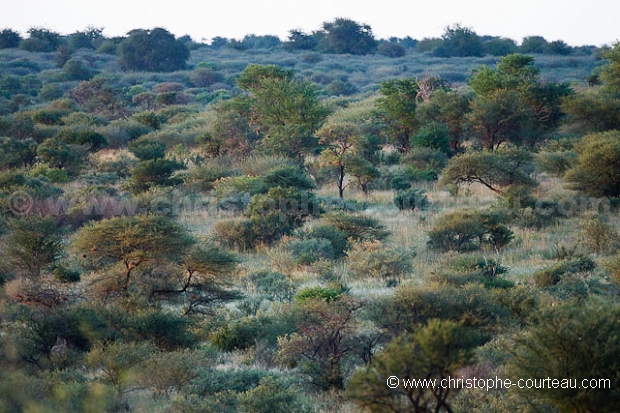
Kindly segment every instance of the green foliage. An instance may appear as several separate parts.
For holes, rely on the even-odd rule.
[[[298,301],[303,302],[307,301],[318,300],[322,301],[329,302],[335,301],[341,299],[344,295],[348,293],[348,288],[341,285],[332,285],[334,286],[322,287],[307,287],[298,292],[295,298]]]
[[[250,94],[251,112],[255,129],[266,134],[261,143],[267,153],[281,154],[287,156],[293,155],[302,165],[303,157],[309,153],[315,148],[317,143],[314,135],[330,111],[318,100],[317,89],[311,82],[293,79],[293,70],[284,69],[274,65],[263,66],[252,64],[247,66],[237,81],[238,86]]]
[[[560,386],[537,386],[527,390],[529,396],[550,404],[561,411],[577,411],[586,406],[599,406],[601,411],[614,411],[620,407],[619,379],[616,373],[619,369],[617,357],[613,356],[620,350],[620,333],[618,323],[619,309],[617,303],[591,301],[584,303],[569,301],[558,306],[542,310],[528,329],[517,336],[511,344],[511,358],[508,365],[508,370],[512,377],[527,378],[538,381],[550,378],[560,380]],[[582,379],[592,386],[587,389],[581,388]],[[609,380],[605,386],[600,380]],[[592,358],[593,353],[598,357]]]
[[[135,194],[157,186],[173,186],[181,183],[182,179],[171,176],[178,170],[184,169],[184,165],[174,160],[161,159],[145,160],[138,163],[131,171],[131,177],[128,185]]]
[[[321,52],[325,53],[344,54],[363,55],[373,53],[377,50],[377,43],[375,39],[370,26],[364,24],[360,24],[352,20],[344,18],[337,18],[332,22],[323,22],[323,32],[318,47]]]
[[[253,232],[259,241],[269,244],[278,240],[284,235],[290,235],[295,228],[301,227],[307,217],[319,215],[318,205],[315,200],[314,194],[292,188],[273,187],[265,194],[255,195],[245,214],[248,218]]]
[[[292,254],[296,264],[303,265],[308,265],[320,260],[330,260],[334,258],[334,253],[332,245],[329,240],[321,238],[310,238],[303,240],[293,240],[285,244],[284,248]]]
[[[454,375],[457,370],[470,364],[473,354],[473,350],[480,341],[475,333],[454,322],[434,319],[415,333],[401,336],[391,342],[381,353],[374,357],[369,365],[356,371],[351,378],[350,384],[347,390],[347,397],[351,399],[361,408],[374,412],[413,411],[417,412],[444,411],[452,411],[451,403],[457,390],[450,392],[437,392],[434,388],[410,385],[405,386],[402,380],[432,379],[440,381]],[[399,382],[396,388],[386,389],[386,383],[397,384],[388,380],[388,377],[397,377]]]
[[[533,276],[533,280],[536,286],[541,287],[547,287],[557,285],[566,275],[591,272],[596,266],[596,265],[592,259],[586,256],[576,256],[566,260],[561,261],[552,266],[536,272]]]
[[[248,278],[266,298],[273,301],[276,300],[282,302],[290,302],[294,296],[296,288],[293,282],[285,275],[278,272],[261,271],[250,274]]]
[[[482,56],[484,53],[484,46],[479,36],[470,28],[461,26],[460,24],[454,24],[456,25],[446,27],[442,37],[441,51],[435,50],[435,54],[441,53],[442,57],[451,57],[456,56],[460,57],[473,56]]]
[[[332,212],[325,215],[325,219],[338,230],[346,234],[347,239],[354,242],[367,241],[382,241],[388,237],[390,233],[380,221],[373,217],[359,214],[348,214],[340,212]]]
[[[153,215],[139,215],[130,217],[118,217],[87,224],[74,234],[72,244],[73,250],[79,252],[92,259],[97,266],[113,263],[121,263],[126,270],[120,286],[122,292],[127,293],[130,285],[132,271],[139,265],[146,265],[154,261],[171,260],[184,254],[194,241],[190,237],[185,229],[179,224],[165,217]]]
[[[218,221],[213,228],[214,235],[218,242],[229,248],[234,248],[243,251],[253,249],[259,242],[258,238],[253,231],[252,223],[246,219],[227,219]]]
[[[533,158],[531,152],[520,150],[508,150],[506,151],[498,151],[470,152],[451,158],[440,176],[439,185],[454,185],[478,183],[483,185],[492,191],[501,195],[506,193],[508,189],[522,187],[531,188],[535,186],[536,182],[531,176],[534,171],[532,162]]]
[[[45,28],[31,27],[28,31],[29,37],[21,41],[19,47],[24,50],[32,52],[54,52],[62,43],[62,39],[59,33],[50,30]]]
[[[383,279],[390,283],[397,283],[401,281],[403,277],[407,275],[411,272],[412,260],[415,256],[414,252],[391,247],[383,244],[379,241],[365,242],[361,244],[355,244],[347,253],[349,263],[349,267],[355,277],[360,278]]]
[[[283,188],[295,188],[301,190],[312,190],[316,187],[312,179],[299,168],[291,166],[283,166],[271,169],[262,176],[262,181],[270,188],[279,186]]]
[[[347,238],[347,234],[343,231],[336,228],[335,226],[326,224],[320,224],[307,229],[302,228],[296,231],[295,236],[301,240],[325,240],[329,242],[331,246],[331,250],[333,254],[333,258],[339,258],[343,257],[348,245]]]
[[[167,148],[166,144],[154,138],[148,138],[147,137],[143,138],[134,140],[129,143],[128,148],[136,157],[142,161],[153,160],[164,158]]]
[[[0,49],[17,48],[22,40],[20,34],[14,30],[7,28],[5,28],[0,31]]]
[[[429,239],[427,244],[430,248],[442,251],[451,251],[462,252],[476,249],[482,247],[485,243],[497,249],[505,247],[513,238],[513,232],[501,222],[506,218],[499,214],[492,212],[482,212],[471,210],[461,210],[444,215],[437,220],[429,233]]]
[[[36,151],[38,144],[34,139],[30,138],[22,140],[6,137],[0,139],[0,170],[32,166],[35,162],[37,154]]]
[[[402,211],[409,210],[416,210],[414,209],[422,210],[429,206],[429,202],[425,190],[417,189],[411,189],[404,191],[402,190],[397,192],[393,200],[394,204]]]
[[[18,269],[20,275],[33,279],[39,278],[43,270],[51,265],[60,258],[62,251],[62,239],[63,231],[57,227],[52,217],[44,217],[34,215],[8,221],[7,225],[10,232],[7,241],[7,245],[4,251],[8,256],[11,261]]]
[[[189,51],[186,45],[177,39],[173,35],[163,28],[156,28],[151,30],[136,29],[130,32],[128,37],[119,44],[118,48],[119,62],[123,70],[138,71],[168,72],[183,69],[185,68],[186,62],[189,57]]]
[[[620,131],[611,131],[601,133],[593,133],[584,137],[580,143],[576,145],[575,150],[578,156],[576,165],[567,171],[565,178],[570,184],[571,188],[583,191],[592,197],[620,197]]]
[[[378,107],[384,114],[384,121],[387,125],[390,138],[396,145],[399,151],[404,152],[409,149],[410,141],[417,126],[417,122],[415,111],[418,101],[420,89],[417,79],[412,78],[405,78],[385,81],[381,83],[379,91],[382,96],[377,103]]]
[[[406,49],[398,43],[386,42],[381,42],[377,49],[377,53],[383,56],[394,58],[403,57],[406,53]]]
[[[393,295],[376,301],[369,313],[370,319],[386,330],[393,337],[406,333],[413,332],[433,318],[461,323],[465,326],[475,328],[488,334],[500,328],[499,321],[508,322],[511,314],[507,305],[503,303],[493,291],[478,284],[468,284],[461,286],[442,285],[438,286],[417,286],[404,284],[396,288]]]

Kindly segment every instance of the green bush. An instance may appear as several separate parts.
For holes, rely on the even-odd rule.
[[[320,260],[330,260],[334,258],[334,253],[332,245],[329,240],[321,238],[310,238],[303,240],[294,240],[285,244],[284,248],[292,254],[296,264],[301,265],[308,265]]]
[[[295,235],[299,240],[319,239],[323,239],[330,242],[333,253],[333,258],[339,258],[343,257],[348,245],[347,240],[347,236],[345,232],[337,229],[335,226],[326,224],[320,224],[307,229],[302,228],[296,231]]]
[[[218,242],[224,246],[242,251],[253,249],[259,242],[258,238],[253,231],[251,222],[246,219],[228,219],[218,221],[213,228],[214,235]]]
[[[248,278],[265,297],[270,300],[275,300],[283,302],[287,301],[291,301],[295,293],[296,288],[293,282],[285,275],[278,272],[261,271],[250,274]]]
[[[156,139],[152,138],[145,138],[134,140],[129,143],[128,148],[136,157],[142,161],[154,160],[164,158],[167,148],[166,144]]]
[[[184,165],[174,160],[161,159],[147,160],[139,162],[131,171],[131,177],[128,182],[128,186],[135,194],[156,186],[173,186],[181,183],[182,179],[172,176],[174,172],[184,168]]]
[[[357,242],[364,241],[385,240],[390,234],[390,233],[378,219],[366,215],[356,214],[349,214],[338,212],[333,212],[325,215],[325,219],[337,229],[345,233],[348,240]]]
[[[597,266],[592,259],[586,256],[578,256],[573,258],[559,262],[552,266],[536,272],[533,276],[534,284],[539,287],[547,287],[556,285],[561,281],[564,276],[571,274],[583,273],[592,271]]]
[[[404,191],[398,191],[393,201],[400,211],[411,210],[416,210],[414,209],[422,210],[429,206],[429,202],[425,190],[417,189],[411,189]]]
[[[348,288],[342,285],[333,285],[328,287],[308,287],[301,290],[295,297],[296,301],[303,302],[310,300],[319,300],[329,302],[339,300],[342,296],[347,294],[349,290]]]
[[[413,252],[391,248],[378,241],[355,244],[352,249],[347,252],[349,263],[349,268],[357,278],[368,278],[383,279],[392,284],[398,283],[405,276],[411,272],[412,266],[412,260],[415,255]]]
[[[502,248],[512,240],[513,234],[511,230],[501,223],[505,218],[500,214],[493,212],[484,212],[469,210],[462,210],[446,214],[437,219],[433,227],[429,233],[429,239],[427,244],[430,248],[442,251],[452,251],[461,252],[475,250],[486,244],[498,248]]]

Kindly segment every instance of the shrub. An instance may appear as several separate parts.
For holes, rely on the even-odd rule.
[[[219,221],[215,224],[213,230],[215,238],[224,246],[228,248],[232,248],[243,251],[252,249],[257,245],[258,241],[257,237],[253,231],[251,222],[246,219],[229,219]]]
[[[294,298],[298,301],[303,302],[311,300],[319,300],[329,302],[339,300],[342,296],[347,294],[349,290],[348,288],[342,285],[333,285],[328,287],[308,287],[301,290]]]
[[[314,226],[308,229],[300,229],[296,232],[295,236],[301,240],[318,239],[323,239],[329,241],[333,254],[333,258],[339,258],[343,256],[348,244],[347,243],[347,237],[345,232],[337,229],[335,226],[323,224]]]
[[[349,268],[357,278],[367,278],[384,279],[388,282],[399,282],[402,277],[410,273],[412,266],[412,260],[415,254],[411,252],[388,247],[379,241],[375,241],[354,245],[352,249],[347,252],[349,263]]]
[[[325,215],[325,219],[337,229],[345,233],[348,240],[359,242],[364,241],[385,240],[391,233],[375,218],[366,215],[356,214],[349,214],[333,212]]]
[[[262,179],[269,188],[279,186],[283,188],[296,188],[302,190],[310,190],[315,188],[315,185],[311,178],[302,171],[299,167],[290,166],[281,166],[268,170],[262,177]]]
[[[534,283],[539,287],[547,287],[555,285],[559,283],[565,275],[581,273],[592,271],[597,266],[592,259],[586,256],[579,256],[571,259],[562,261],[552,266],[536,272],[533,276]]]
[[[284,248],[290,252],[293,256],[296,264],[303,265],[311,264],[322,259],[330,260],[334,258],[334,253],[332,245],[330,241],[322,238],[311,238],[303,240],[294,240],[284,245]]]
[[[157,159],[164,158],[167,149],[166,144],[156,139],[152,138],[145,138],[138,139],[130,142],[128,148],[136,157],[142,161],[153,160]]]
[[[130,179],[127,186],[135,193],[143,191],[155,186],[173,186],[181,183],[181,178],[172,177],[172,173],[184,168],[183,164],[173,160],[159,159],[147,160],[139,162],[132,170]]]
[[[285,275],[278,272],[261,271],[250,274],[248,278],[257,288],[261,292],[270,300],[275,300],[283,302],[287,301],[291,301],[295,293],[296,288],[292,281]]]
[[[426,191],[421,189],[411,189],[404,191],[398,191],[396,195],[393,200],[394,204],[402,211],[409,210],[413,210],[417,209],[422,210],[426,208],[429,204],[428,198],[426,196]]]
[[[429,233],[429,239],[427,244],[430,248],[442,251],[452,251],[461,252],[473,250],[480,248],[483,244],[489,244],[497,248],[501,248],[508,244],[513,238],[513,234],[511,230],[500,222],[504,219],[501,214],[489,212],[482,213],[478,211],[467,210],[463,210],[446,214],[438,219]]]
[[[381,55],[392,58],[402,57],[405,56],[406,51],[404,47],[396,43],[387,42],[383,42],[378,46],[377,53]]]
[[[264,243],[269,244],[280,239],[284,235],[289,235],[297,228],[303,225],[306,218],[311,216],[315,216],[319,214],[319,208],[312,193],[304,191],[300,191],[294,188],[286,188],[276,187],[271,189],[265,194],[259,194],[254,196],[246,212],[246,216],[249,218],[253,233]]]

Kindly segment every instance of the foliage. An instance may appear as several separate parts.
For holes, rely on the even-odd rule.
[[[297,333],[278,338],[278,352],[281,362],[285,365],[299,365],[302,373],[307,375],[311,384],[319,389],[344,389],[345,362],[351,355],[355,342],[353,328],[355,321],[355,313],[364,305],[360,301],[351,297],[343,297],[332,301],[308,299],[303,302],[303,315],[298,324]]]
[[[505,151],[498,151],[470,152],[451,158],[440,177],[439,184],[444,186],[450,184],[455,185],[476,183],[481,184],[496,193],[501,195],[506,193],[508,189],[522,187],[534,187],[537,183],[531,176],[534,171],[531,153],[523,150],[509,150]]]
[[[411,189],[407,190],[402,190],[397,192],[394,198],[393,203],[397,206],[399,210],[403,211],[408,210],[416,210],[414,209],[422,210],[429,206],[429,202],[425,190],[417,189]]]
[[[586,192],[589,196],[600,197],[620,197],[620,178],[618,165],[620,164],[620,131],[610,131],[601,133],[593,133],[585,136],[575,148],[577,155],[577,161],[575,166],[567,171],[565,178],[572,188]]]
[[[74,234],[72,244],[74,250],[82,253],[86,258],[90,258],[94,264],[99,266],[114,263],[121,263],[125,270],[123,277],[119,282],[121,292],[128,294],[133,270],[138,266],[161,261],[171,260],[185,253],[193,241],[182,226],[168,218],[151,215],[138,215],[131,217],[118,217],[87,224]]]
[[[275,300],[282,302],[290,302],[294,296],[296,288],[292,281],[285,275],[279,272],[259,271],[249,275],[249,280],[265,295],[267,299],[274,301]]]
[[[345,232],[338,229],[334,226],[326,224],[321,224],[319,225],[315,225],[308,229],[301,228],[296,231],[295,236],[301,240],[325,240],[330,243],[332,254],[333,252],[333,258],[341,258],[344,254],[348,244],[347,241],[347,236]]]
[[[360,244],[356,244],[346,253],[349,261],[349,267],[355,277],[362,278],[383,279],[390,283],[397,283],[401,281],[403,277],[407,275],[411,272],[412,260],[415,256],[413,252],[386,246],[379,241],[373,241]]]
[[[318,100],[316,87],[309,82],[293,79],[293,71],[284,69],[274,65],[263,66],[255,65],[248,65],[239,78],[236,84],[250,94],[252,125],[256,131],[261,132],[265,134],[262,144],[266,151],[277,154],[292,155],[302,164],[303,157],[314,149],[316,145],[314,134],[319,128],[330,111]]]
[[[62,229],[58,229],[52,217],[44,217],[33,215],[26,217],[10,220],[7,225],[10,232],[8,239],[6,241],[7,245],[4,250],[13,264],[17,267],[21,276],[33,279],[39,278],[43,270],[52,265],[61,257],[62,251]]]
[[[347,239],[352,242],[384,240],[391,234],[380,221],[375,218],[366,215],[358,214],[348,214],[340,212],[332,212],[325,215],[325,219],[338,230],[346,234]]]
[[[291,253],[295,260],[295,263],[301,265],[308,265],[320,260],[330,260],[334,258],[334,253],[332,245],[329,240],[322,238],[311,238],[303,240],[294,240],[285,244],[285,249]]]
[[[315,216],[319,214],[318,206],[312,193],[290,188],[273,187],[265,194],[255,195],[252,200],[245,214],[249,220],[252,231],[258,240],[267,244],[277,241],[284,235],[290,235],[295,228],[301,227],[307,217]]]
[[[151,30],[136,29],[130,32],[128,37],[121,42],[118,47],[119,62],[123,70],[140,71],[168,72],[183,69],[189,56],[189,51],[186,45],[177,39],[173,35],[163,28],[155,28]]]
[[[480,38],[473,29],[456,24],[456,25],[446,27],[442,36],[441,53],[444,57],[450,57],[457,56],[461,57],[472,56],[482,56],[484,53],[484,47]],[[435,54],[437,54],[438,50],[435,50]]]
[[[372,31],[371,27],[365,24],[360,24],[352,20],[345,18],[337,18],[332,22],[324,22],[322,35],[318,45],[319,50],[324,53],[344,54],[363,55],[373,53],[377,50],[377,44]]]
[[[174,172],[184,168],[184,165],[174,160],[162,159],[156,159],[152,160],[147,160],[139,162],[131,171],[131,177],[128,185],[134,193],[138,193],[147,190],[152,187],[159,186],[173,186],[181,183],[181,179],[173,177]]]
[[[410,78],[391,80],[382,82],[379,91],[382,96],[377,103],[378,107],[384,114],[384,122],[387,124],[390,138],[395,144],[400,152],[404,152],[408,150],[411,138],[417,126],[417,122],[415,114],[415,110],[418,103],[420,88],[416,79]]]
[[[152,138],[145,137],[138,139],[134,140],[129,143],[128,148],[132,154],[142,161],[150,160],[154,160],[164,158],[167,148],[165,144],[159,140]]]
[[[539,287],[549,287],[557,284],[562,280],[564,276],[571,274],[591,272],[597,265],[588,256],[576,256],[569,259],[561,261],[552,266],[536,272],[533,276],[534,283]]]
[[[29,37],[21,41],[19,47],[22,49],[32,52],[54,52],[62,43],[62,39],[59,33],[50,30],[45,28],[35,27],[30,27],[27,32]]]
[[[479,340],[475,333],[454,322],[434,319],[428,321],[428,324],[413,334],[401,336],[393,341],[367,366],[356,371],[351,378],[347,394],[358,406],[372,412],[432,412],[451,411],[451,401],[459,389],[446,389],[430,386],[426,387],[410,385],[406,386],[400,381],[405,380],[431,379],[438,382],[456,374],[457,370],[471,363],[473,351]],[[392,384],[388,379],[389,376],[398,378],[398,384],[396,388],[387,387],[385,383]]]
[[[470,210],[461,210],[444,215],[437,220],[429,233],[429,238],[427,245],[431,248],[441,251],[453,251],[460,252],[467,251],[479,248],[485,244],[489,244],[495,248],[500,249],[507,245],[513,239],[513,234],[511,230],[502,223],[503,217],[499,214],[491,212],[482,212]]]
[[[586,406],[600,406],[602,411],[612,411],[618,408],[620,400],[618,377],[615,373],[619,369],[617,358],[613,356],[618,350],[620,344],[618,330],[618,304],[595,301],[585,303],[567,302],[556,307],[542,309],[528,329],[517,336],[512,344],[511,357],[508,365],[510,374],[514,377],[527,377],[533,380],[543,380],[549,377],[559,380],[561,385],[528,389],[529,395],[551,404],[561,411],[576,411]],[[581,388],[582,380],[596,380],[598,384],[587,389]],[[606,388],[600,380],[611,380]],[[590,354],[598,354],[595,359],[591,359]],[[568,385],[568,380],[579,385]]]

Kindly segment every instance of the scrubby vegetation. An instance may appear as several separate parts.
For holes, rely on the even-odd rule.
[[[174,36],[162,28],[134,30],[123,38],[107,38],[95,27],[65,36],[43,28],[32,28],[25,39],[9,28],[0,32],[0,411],[305,412],[395,411],[400,412],[614,412],[620,409],[619,341],[620,247],[618,208],[620,193],[620,43],[608,48],[573,47],[532,35],[521,42],[482,36],[461,25],[449,26],[441,39],[376,39],[370,27],[345,18],[326,23],[313,34],[292,30],[288,39],[249,35],[240,40],[217,38],[207,45]],[[525,379],[589,380],[596,388],[459,389],[405,388],[402,379],[468,380]],[[400,385],[390,390],[389,376],[397,376]]]

